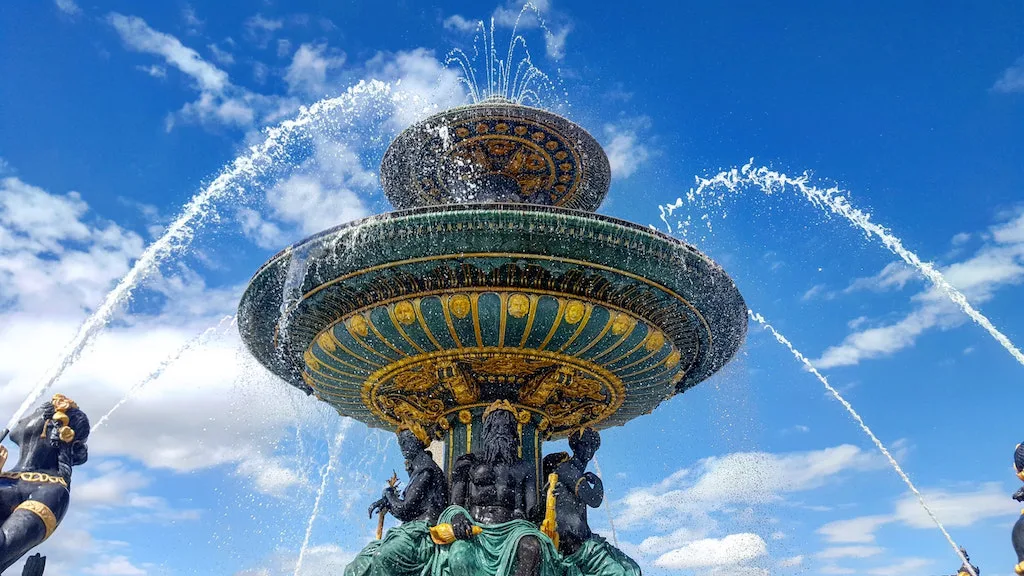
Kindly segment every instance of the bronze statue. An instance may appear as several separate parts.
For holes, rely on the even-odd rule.
[[[1024,575],[1024,511],[1022,511],[1022,516],[1018,519],[1013,528],[1011,535],[1012,543],[1018,559],[1018,563],[1015,567],[1015,572],[1019,575]],[[1019,479],[1024,481],[1024,444],[1018,444],[1015,450],[1014,461],[1014,468]],[[1019,502],[1024,502],[1024,486],[1013,495],[1013,499]]]
[[[552,472],[557,475],[557,483],[555,487],[557,527],[559,539],[559,549],[568,564],[574,565],[584,574],[640,576],[640,569],[634,561],[600,536],[590,530],[587,515],[587,507],[600,507],[604,497],[603,480],[585,469],[600,446],[600,436],[597,431],[587,428],[571,433],[568,439],[573,455],[569,456],[563,452],[545,457],[545,473]]]
[[[52,534],[68,510],[72,467],[85,463],[88,457],[87,442],[90,430],[89,420],[73,400],[57,393],[52,399],[17,423],[10,433],[10,438],[20,449],[19,460],[12,470],[0,473],[0,573]]]
[[[368,544],[345,569],[345,576],[358,576],[384,574],[391,576],[419,574],[421,568],[429,562],[434,550],[429,530],[435,523],[448,502],[448,487],[443,473],[426,449],[431,439],[420,425],[410,424],[398,432],[398,444],[405,459],[405,467],[410,479],[407,486],[400,495],[394,481],[390,482],[380,498],[368,508],[371,519],[375,512],[391,514],[403,523],[387,532],[386,536]]]
[[[452,574],[489,574],[500,576],[552,575],[558,573],[558,556],[553,544],[528,518],[534,517],[538,508],[534,468],[518,456],[519,442],[516,409],[507,401],[499,401],[490,405],[484,413],[482,451],[461,456],[453,466],[452,487],[452,504],[441,517],[441,522],[450,522],[456,542],[452,543],[447,551],[447,562]]]

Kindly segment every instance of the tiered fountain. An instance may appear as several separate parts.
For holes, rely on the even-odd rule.
[[[389,147],[380,170],[384,193],[398,210],[324,231],[278,253],[255,274],[240,303],[239,329],[252,354],[277,376],[371,427],[415,432],[423,444],[430,443],[457,500],[460,460],[480,464],[489,438],[484,421],[495,409],[514,415],[517,456],[526,466],[531,501],[543,503],[542,442],[624,424],[709,377],[729,361],[745,338],[747,309],[734,283],[719,266],[691,246],[647,228],[594,213],[607,193],[610,177],[609,161],[598,143],[584,129],[553,113],[493,98],[485,102],[444,111],[405,130]],[[515,570],[531,569],[520,550]],[[470,541],[475,533],[460,531],[455,520],[457,538]],[[510,570],[504,566],[479,568],[478,573]],[[486,528],[488,523],[474,512],[472,522]],[[476,477],[465,480],[480,488]]]

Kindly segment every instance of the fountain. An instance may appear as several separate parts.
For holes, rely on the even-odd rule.
[[[321,232],[277,254],[256,272],[240,301],[238,327],[250,353],[281,379],[370,427],[398,432],[411,480],[403,495],[390,485],[372,510],[389,511],[405,522],[365,549],[346,573],[412,573],[430,567],[434,574],[555,574],[567,566],[579,573],[637,573],[636,563],[588,528],[585,511],[603,500],[603,481],[585,469],[601,442],[597,430],[628,423],[712,375],[731,359],[745,337],[747,309],[734,283],[721,268],[690,245],[650,229],[593,213],[608,192],[609,162],[599,144],[581,127],[552,113],[491,96],[482,102],[441,112],[404,130],[386,150],[380,174],[385,194],[398,210]],[[542,454],[543,442],[568,437],[574,454]],[[427,445],[438,464],[422,460]]]

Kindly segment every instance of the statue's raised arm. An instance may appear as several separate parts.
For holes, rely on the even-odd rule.
[[[12,470],[0,473],[0,573],[49,537],[56,529],[68,510],[70,495],[72,467],[86,462],[88,455],[86,443],[90,430],[89,419],[75,402],[58,393],[53,398],[19,421],[10,432],[10,438],[20,449],[19,460]]]

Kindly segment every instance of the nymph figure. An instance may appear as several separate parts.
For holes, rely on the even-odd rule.
[[[413,423],[398,432],[398,445],[405,459],[405,467],[409,477],[408,485],[401,493],[393,486],[386,487],[381,498],[370,506],[369,514],[388,512],[403,523],[389,530],[383,539],[372,542],[345,568],[345,576],[384,575],[390,576],[417,575],[430,560],[435,548],[428,531],[448,504],[448,486],[443,473],[426,449],[429,444],[429,437],[422,427]]]
[[[1024,511],[1022,511],[1022,516],[1018,519],[1013,528],[1011,535],[1012,543],[1018,559],[1018,563],[1015,568],[1015,572],[1019,575],[1024,575]],[[1015,450],[1014,461],[1014,468],[1019,479],[1024,481],[1024,444],[1018,444]],[[1024,486],[1013,495],[1013,499],[1019,502],[1024,502]]]
[[[526,518],[538,505],[533,468],[518,456],[519,440],[515,408],[507,401],[494,402],[485,412],[481,451],[461,456],[453,466],[452,487],[452,505],[442,515],[439,521],[451,524],[456,541],[447,549],[447,563],[452,575],[484,574],[498,576],[552,576],[559,574],[557,553],[551,540]]]
[[[86,462],[88,455],[86,442],[90,432],[89,420],[73,401],[57,393],[52,399],[17,423],[10,433],[10,438],[20,449],[19,461],[10,471],[0,473],[0,573],[52,534],[67,512],[70,498],[72,467]]]
[[[570,458],[565,452],[545,457],[545,472],[551,471],[557,474],[558,482],[555,487],[557,528],[559,539],[559,548],[567,563],[576,567],[583,575],[598,574],[605,576],[640,576],[640,567],[629,557],[602,537],[592,532],[588,524],[587,507],[600,507],[604,497],[603,480],[585,469],[600,446],[600,435],[590,427],[571,433],[568,439],[573,454]]]

